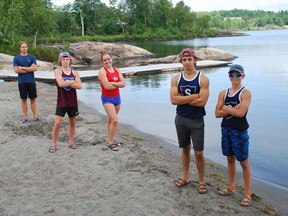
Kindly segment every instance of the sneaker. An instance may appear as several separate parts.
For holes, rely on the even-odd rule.
[[[25,123],[29,121],[28,119],[22,118],[21,118],[19,122],[20,123]]]
[[[38,116],[37,118],[32,121],[36,122],[40,122],[46,118],[40,117]]]

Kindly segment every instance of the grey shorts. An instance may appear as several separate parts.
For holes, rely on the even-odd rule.
[[[182,117],[178,115],[176,115],[175,120],[175,124],[178,138],[179,146],[180,148],[184,148],[190,146],[188,145],[192,144],[194,150],[199,151],[203,151],[204,149],[204,126],[205,126],[203,117],[196,119],[190,119]],[[191,143],[191,139],[192,139],[192,143]]]

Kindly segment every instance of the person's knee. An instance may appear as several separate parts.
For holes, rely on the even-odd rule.
[[[54,123],[54,128],[60,128],[62,124],[62,120],[60,119],[56,119]]]
[[[250,167],[249,161],[247,160],[243,160],[245,161],[241,161],[240,163],[243,169],[246,169]]]
[[[183,147],[182,149],[183,153],[191,154],[190,153],[191,147],[191,145],[186,146],[188,147]]]
[[[116,125],[118,124],[118,118],[116,117],[117,118],[113,118],[109,119],[111,120],[111,124]]]
[[[236,160],[235,156],[227,156],[227,160],[228,164],[234,164]]]
[[[194,151],[194,155],[197,161],[198,160],[204,160],[204,158],[203,151]]]

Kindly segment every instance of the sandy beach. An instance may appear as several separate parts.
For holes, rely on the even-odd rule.
[[[31,121],[22,125],[18,122],[22,114],[17,82],[0,83],[1,88],[0,97],[0,158],[0,215],[30,215],[95,215],[104,216],[115,215],[119,216],[134,215],[172,216],[183,215],[283,215],[288,212],[288,208],[285,204],[287,195],[281,193],[281,189],[271,188],[264,183],[253,181],[252,188],[252,207],[240,207],[240,201],[242,197],[243,185],[241,178],[237,181],[238,185],[235,194],[229,197],[220,197],[217,193],[218,189],[226,186],[226,168],[207,160],[205,180],[209,188],[208,194],[200,195],[197,191],[197,172],[193,158],[190,170],[191,183],[183,188],[177,188],[174,184],[173,180],[182,176],[180,156],[181,150],[177,147],[169,145],[159,138],[142,133],[127,125],[119,124],[117,131],[117,140],[124,143],[118,152],[113,152],[107,148],[106,116],[101,115],[96,111],[80,103],[79,108],[80,114],[77,118],[76,143],[81,147],[75,150],[68,148],[68,118],[66,117],[62,127],[57,151],[53,154],[48,152],[51,142],[51,133],[53,126],[56,101],[56,87],[42,83],[37,82],[38,96],[37,101],[39,114],[46,119],[39,123]],[[29,113],[31,119],[31,109]]]

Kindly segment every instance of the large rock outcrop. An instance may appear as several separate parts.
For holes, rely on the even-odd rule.
[[[73,66],[75,66],[79,69],[85,65],[96,64],[100,64],[101,53],[106,52],[111,53],[114,61],[121,60],[125,60],[124,67],[134,66],[146,64],[170,63],[179,62],[179,58],[178,55],[173,55],[162,58],[152,58],[156,55],[148,51],[138,47],[130,45],[124,44],[113,43],[91,42],[82,42],[80,43],[73,43],[70,45],[73,51]],[[233,60],[237,57],[226,52],[225,51],[213,48],[201,48],[195,51],[196,57],[200,60],[210,60],[229,61]],[[13,70],[12,66],[13,62],[13,57],[5,54],[0,53],[0,69],[5,70]],[[38,71],[52,71],[55,66],[51,63],[38,60],[37,59]],[[54,47],[55,48],[61,49],[63,47]]]
[[[71,47],[73,51],[74,63],[77,64],[89,64],[94,63],[101,62],[101,55],[104,51],[105,52],[111,53],[114,60],[120,59],[139,58],[152,57],[156,56],[152,53],[142,48],[126,44],[114,43],[92,42],[83,42],[79,43],[74,43],[70,44],[70,48]]]
[[[231,61],[237,58],[237,57],[222,50],[214,48],[201,48],[197,50],[195,50],[195,54],[199,61],[200,60],[210,60],[227,61]],[[153,64],[164,63],[170,63],[179,62],[179,60],[180,60],[178,55],[171,55],[166,57],[160,58],[150,59],[146,62],[149,63]]]

